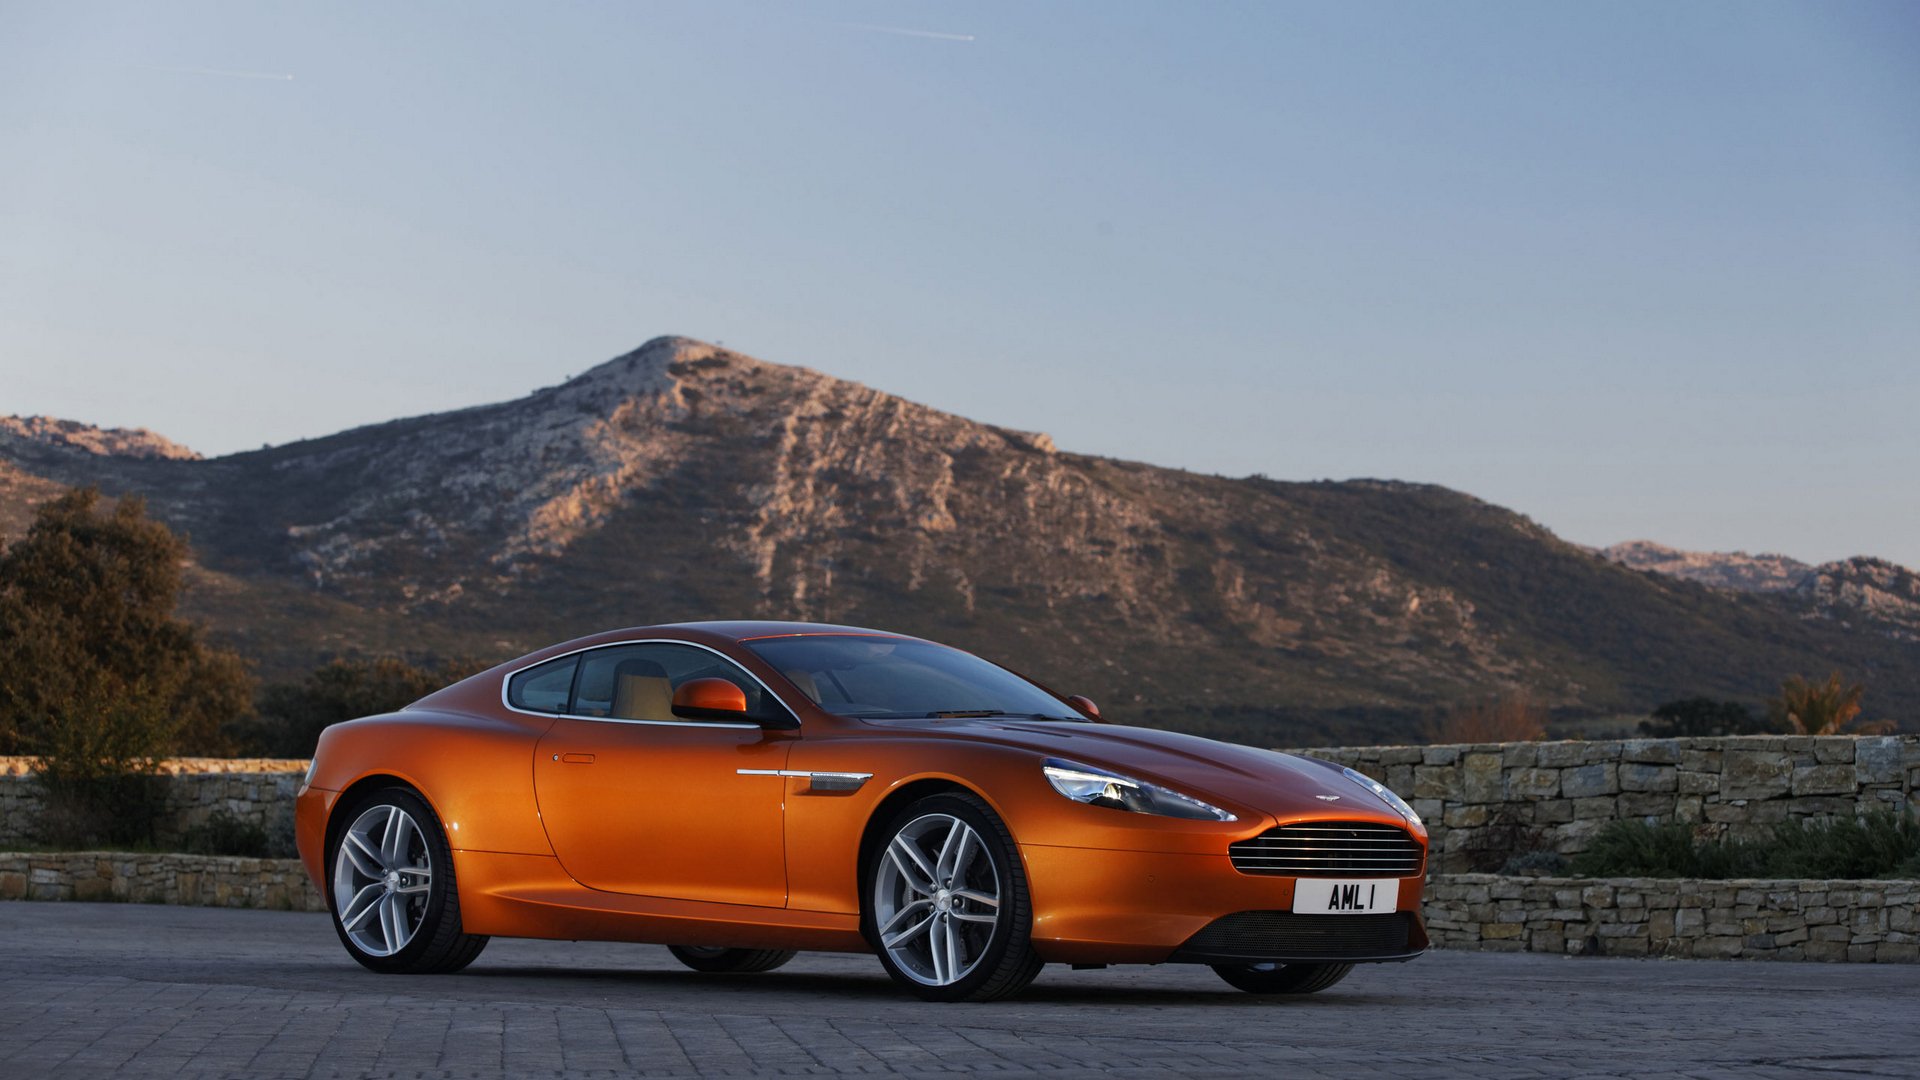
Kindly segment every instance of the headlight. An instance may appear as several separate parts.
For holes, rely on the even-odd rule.
[[[1346,777],[1370,791],[1412,824],[1423,827],[1421,820],[1410,805],[1385,786],[1362,773],[1350,768],[1343,768],[1342,772]]]
[[[1063,796],[1081,803],[1161,816],[1198,820],[1235,821],[1235,815],[1176,791],[1105,770],[1056,759],[1049,759],[1043,763],[1044,774],[1053,788]]]
[[[312,781],[317,765],[317,751],[310,759],[302,781],[301,787],[304,788],[311,786]]]

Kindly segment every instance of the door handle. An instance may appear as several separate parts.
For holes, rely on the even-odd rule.
[[[563,763],[580,764],[592,764],[595,760],[595,755],[590,753],[566,753],[552,755],[552,759]]]

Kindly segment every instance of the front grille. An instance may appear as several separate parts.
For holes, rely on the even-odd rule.
[[[1243,873],[1303,877],[1411,877],[1422,873],[1423,848],[1406,830],[1395,826],[1364,822],[1323,821],[1279,826],[1258,836],[1229,845],[1233,865]]]
[[[1230,960],[1263,961],[1338,961],[1399,959],[1417,951],[1410,946],[1412,915],[1406,912],[1356,915],[1297,914],[1286,911],[1246,911],[1222,917],[1207,925],[1184,944],[1171,958],[1176,961],[1211,962]]]

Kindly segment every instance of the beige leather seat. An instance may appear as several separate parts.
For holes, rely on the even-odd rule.
[[[631,659],[619,663],[615,670],[615,692],[611,716],[618,719],[675,720],[671,710],[672,688],[664,670],[659,664],[647,660]]]
[[[782,672],[784,676],[803,692],[808,698],[816,704],[820,704],[821,698],[817,685],[812,675],[804,670],[795,669]]]

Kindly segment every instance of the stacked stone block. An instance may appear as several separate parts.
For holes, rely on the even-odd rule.
[[[1607,822],[1618,819],[1697,823],[1705,832],[1737,839],[1760,839],[1782,820],[1861,815],[1875,808],[1920,813],[1920,735],[1870,737],[1755,736],[1682,739],[1646,739],[1393,747],[1315,748],[1295,752],[1343,764],[1378,779],[1410,801],[1428,825],[1436,873],[1469,871],[1477,851],[1510,848],[1516,833],[1524,833],[1529,846],[1570,855],[1580,852]]]
[[[1425,907],[1426,925],[1436,947],[1603,955],[1920,963],[1920,881],[1726,880],[1528,878],[1465,874],[1436,877],[1429,884]]]
[[[81,852],[77,853],[0,853],[0,900],[58,900],[135,902],[324,912],[327,907],[297,860],[263,859],[175,854],[137,854],[114,852]]]
[[[240,822],[262,828],[276,853],[291,855],[294,799],[308,764],[304,759],[261,759],[180,758],[162,763],[161,774],[169,776],[165,816],[156,825],[156,843],[161,847],[178,844],[189,831],[207,824],[216,814],[223,813]],[[41,798],[29,758],[0,757],[0,849],[35,846]]]

